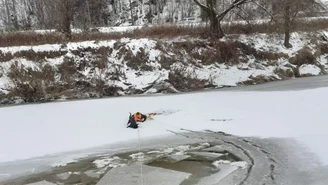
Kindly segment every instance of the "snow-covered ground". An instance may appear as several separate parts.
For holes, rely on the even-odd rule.
[[[328,118],[326,112],[328,88],[320,88],[311,90],[274,92],[213,92],[177,95],[172,96],[132,97],[115,98],[96,100],[67,102],[20,106],[2,108],[0,112],[1,121],[0,126],[0,133],[1,137],[0,144],[1,151],[0,156],[0,162],[5,162],[17,160],[94,147],[117,142],[137,139],[138,131],[133,129],[125,128],[129,112],[140,111],[144,113],[169,110],[167,114],[155,116],[154,120],[150,120],[142,124],[139,131],[143,140],[153,136],[169,135],[168,130],[181,132],[181,128],[200,131],[206,129],[225,132],[241,136],[247,136],[289,138],[295,138],[320,157],[322,163],[328,166],[328,151],[324,144],[328,140],[327,128]],[[218,119],[231,119],[231,121],[224,122],[214,121]]]

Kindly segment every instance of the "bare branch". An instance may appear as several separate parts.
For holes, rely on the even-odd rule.
[[[274,16],[275,15],[273,15],[262,5],[258,3],[254,0],[251,0],[251,2],[255,4],[260,8],[264,10],[271,18],[271,20],[273,20],[274,22],[278,22],[277,21]]]
[[[221,13],[217,15],[217,17],[219,20],[220,22],[224,17],[227,13],[228,13],[233,9],[238,6],[243,4],[247,2],[249,0],[234,0],[234,1],[226,10]]]
[[[209,9],[210,8],[205,5],[201,3],[197,0],[194,0],[194,2],[204,10],[205,10],[205,11]]]
[[[251,22],[245,17],[240,14],[241,13],[235,12],[237,16],[241,18],[242,19],[247,22],[248,25],[251,25]],[[244,10],[239,7],[237,7],[238,9],[245,13],[246,13]]]

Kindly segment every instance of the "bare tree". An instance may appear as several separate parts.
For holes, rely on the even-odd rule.
[[[19,28],[18,18],[17,13],[16,4],[17,6],[16,0],[12,0],[12,9],[11,20],[13,21],[11,21],[15,30],[18,30]]]
[[[178,13],[177,11],[179,7],[178,8],[178,4],[174,1],[172,1],[168,4],[167,4],[168,20],[167,22],[176,22],[177,18],[177,13]]]
[[[12,22],[10,10],[9,5],[10,7],[9,2],[8,0],[5,0],[4,3],[5,4],[7,17],[6,22],[7,26],[11,27],[9,28],[12,29]]]
[[[284,34],[285,32],[284,46],[288,48],[291,48],[292,46],[290,43],[290,33],[292,32],[293,28],[293,24],[298,15],[302,12],[309,11],[313,11],[316,7],[317,4],[315,0],[300,0],[296,1],[290,0],[285,0],[281,3],[283,3],[284,11],[283,13],[284,17]]]
[[[135,25],[135,23],[133,11],[133,7],[132,0],[129,0],[130,6],[130,11],[131,17],[132,25]]]
[[[221,26],[221,22],[227,14],[235,8],[247,2],[249,0],[234,0],[229,6],[225,8],[220,12],[217,10],[216,1],[217,0],[206,0],[206,3],[204,4],[202,3],[198,0],[194,0],[194,1],[203,11],[207,13],[210,23],[210,29],[213,35],[217,37],[222,38],[224,35],[224,33]]]
[[[183,18],[192,16],[194,13],[196,8],[194,7],[197,6],[194,2],[189,0],[180,0],[179,2],[179,6],[181,13],[181,19],[183,19]]]
[[[71,39],[72,38],[71,25],[73,18],[73,6],[74,0],[54,0],[56,10],[57,14],[57,20],[58,28],[60,31],[64,33],[67,39]]]
[[[251,1],[256,4],[259,7],[264,10],[277,25],[278,27],[280,24],[283,29],[284,33],[284,46],[287,48],[291,48],[292,46],[290,43],[290,35],[294,28],[294,25],[296,20],[299,16],[301,14],[309,11],[312,12],[316,10],[321,5],[314,0],[297,0],[299,1],[291,0],[262,0],[262,2],[259,2],[255,0]],[[270,4],[270,6],[267,5]]]

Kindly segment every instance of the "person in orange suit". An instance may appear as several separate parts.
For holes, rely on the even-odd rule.
[[[156,114],[155,113],[151,113],[147,115],[143,114],[139,112],[134,113],[133,116],[130,112],[129,120],[127,124],[128,129],[129,128],[133,128],[135,129],[139,127],[139,123],[141,122],[145,122],[147,119],[151,119],[152,116]]]

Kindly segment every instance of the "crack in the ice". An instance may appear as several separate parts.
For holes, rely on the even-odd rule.
[[[270,158],[270,153],[266,151],[261,147],[260,146],[255,144],[250,141],[245,139],[241,139],[241,140],[254,147],[261,151],[261,152],[265,154],[265,155],[269,160],[271,162],[270,165],[270,175],[269,175],[271,179],[273,182],[274,184],[275,182],[275,165],[272,163],[276,163],[274,164],[278,163],[271,157]]]
[[[222,141],[228,144],[232,145],[237,148],[241,150],[249,159],[251,161],[251,165],[249,166],[247,170],[247,174],[246,177],[238,184],[240,185],[244,184],[249,177],[250,177],[252,169],[255,163],[254,159],[252,157],[246,150],[234,143],[229,141],[226,141],[222,139]]]
[[[192,137],[184,134],[173,131],[169,130],[165,130],[172,133],[178,136],[182,136],[188,138],[188,139],[192,138]],[[199,139],[198,137],[194,137],[194,138],[198,138]],[[203,138],[202,140],[204,140]]]
[[[211,130],[205,130],[205,131],[210,133],[221,134],[225,136],[231,136],[233,135],[220,131],[216,132]]]
[[[270,168],[271,172],[270,176],[273,182],[275,179],[274,175],[276,174],[274,174],[275,166],[273,164],[270,164]]]

